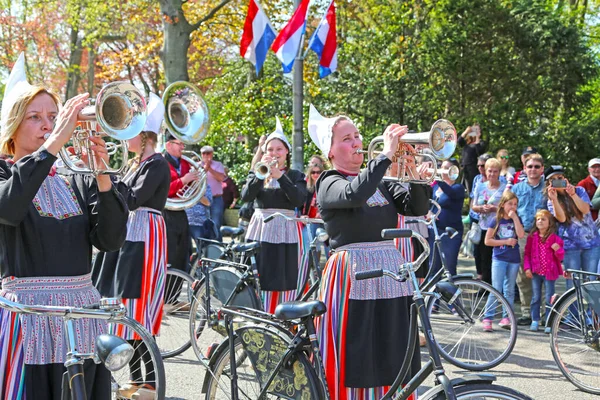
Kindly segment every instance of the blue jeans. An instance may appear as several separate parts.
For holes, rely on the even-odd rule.
[[[441,241],[441,249],[444,255],[445,265],[452,275],[457,275],[457,262],[458,256],[462,242],[463,229],[459,229],[457,234],[452,240],[448,236],[444,236]],[[435,249],[436,253],[435,256],[431,255],[430,258],[432,260],[431,264],[432,276],[441,268],[441,258],[439,253]],[[432,254],[434,250],[433,244],[434,242],[432,229],[429,232],[429,242]]]
[[[494,259],[492,261],[492,286],[504,296],[512,308],[514,303],[515,290],[516,280],[520,265],[520,263],[511,263]],[[496,307],[493,306],[495,301],[495,295],[490,293],[486,305],[486,312],[484,318],[493,320]],[[508,314],[507,310],[503,310],[503,318],[507,317]]]
[[[570,269],[596,273],[598,268],[598,262],[600,258],[600,246],[589,249],[582,249],[566,250],[565,253],[563,263],[565,270]],[[567,290],[573,287],[573,281],[570,279],[567,280]]]
[[[533,321],[540,321],[540,306],[542,294],[542,285],[546,286],[545,287],[545,294],[546,316],[551,307],[551,299],[555,292],[555,281],[551,280],[547,280],[543,275],[533,274],[532,285],[531,317]]]
[[[222,237],[220,232],[220,228],[222,225],[224,214],[224,202],[222,196],[217,196],[219,197],[214,197],[210,207],[210,214],[213,221],[216,229],[218,233],[218,240],[222,242]]]

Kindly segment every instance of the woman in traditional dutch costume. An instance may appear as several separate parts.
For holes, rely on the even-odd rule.
[[[291,147],[277,118],[277,129],[266,138],[261,161],[268,165],[276,160],[269,168],[270,176],[266,179],[260,179],[254,171],[250,172],[245,185],[242,190],[241,197],[244,202],[254,201],[255,210],[246,233],[246,240],[260,242],[261,246],[257,259],[260,285],[262,292],[265,312],[274,313],[276,305],[284,301],[291,301],[295,299],[298,287],[302,284],[306,268],[304,244],[301,224],[277,217],[267,223],[263,222],[264,218],[277,212],[292,217],[296,216],[295,209],[303,206],[307,196],[306,181],[303,173],[289,168],[290,151]]]
[[[318,321],[317,328],[326,375],[332,399],[380,399],[398,374],[408,343],[410,310],[413,288],[410,282],[400,283],[384,277],[357,282],[354,277],[356,272],[379,268],[396,271],[403,260],[393,241],[381,239],[381,229],[396,228],[398,212],[407,215],[423,215],[427,214],[430,189],[427,185],[411,184],[407,188],[399,184],[382,180],[388,168],[401,136],[407,132],[406,126],[390,125],[384,133],[384,148],[382,154],[367,163],[366,168],[361,171],[364,156],[356,151],[362,149],[362,139],[356,127],[348,117],[324,118],[311,106],[309,132],[314,142],[330,160],[334,169],[322,173],[317,183],[317,200],[334,253],[328,260],[323,273],[320,298],[326,305],[327,311]],[[404,161],[407,168],[417,177],[422,172],[416,170],[413,157],[407,156]],[[420,368],[419,353],[415,352],[409,373],[409,378]]]
[[[29,85],[26,80],[22,53],[9,76],[2,105],[1,118],[0,151],[13,157],[11,161],[0,161],[0,271],[2,278],[2,297],[29,305],[53,305],[81,307],[99,302],[100,296],[91,281],[92,245],[104,251],[112,251],[120,248],[125,238],[128,209],[121,195],[112,184],[109,176],[92,177],[74,174],[66,176],[55,173],[54,163],[58,152],[69,140],[75,128],[78,114],[88,103],[88,93],[69,99],[61,110],[59,97],[43,88]],[[0,399],[60,399],[66,349],[63,320],[58,317],[19,315],[0,309]],[[110,372],[88,359],[83,366],[89,399],[111,399]],[[95,337],[106,330],[105,322],[91,319],[75,320],[77,349],[84,353],[93,352]],[[108,152],[101,138],[92,138],[97,166],[108,161]]]
[[[161,213],[166,202],[170,184],[170,171],[168,163],[163,156],[154,150],[164,114],[164,106],[160,98],[152,92],[147,109],[147,119],[143,130],[139,135],[128,141],[129,149],[137,155],[119,187],[124,196],[130,211],[126,241],[120,251],[99,253],[94,261],[93,281],[103,297],[120,297],[127,309],[127,315],[139,322],[153,335],[158,335],[162,319],[167,265],[167,244],[165,223]],[[142,360],[148,364],[152,363],[149,353],[136,333],[128,330],[123,326],[119,326],[120,331],[114,333],[130,341],[136,350],[136,354],[130,364],[130,370],[133,371],[132,384],[122,388],[121,395],[128,396],[138,390],[138,386],[150,390],[154,390],[155,372],[150,368],[148,375],[143,378],[139,365]]]

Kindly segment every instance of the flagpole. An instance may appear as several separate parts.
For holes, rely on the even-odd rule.
[[[293,149],[292,154],[292,168],[300,171],[304,171],[303,144],[304,146],[303,123],[303,58],[301,58],[304,39],[304,35],[303,33],[294,63],[293,70],[293,130],[292,145]],[[295,0],[295,10],[300,6],[302,0]]]

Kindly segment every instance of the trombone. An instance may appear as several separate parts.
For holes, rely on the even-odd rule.
[[[444,119],[440,119],[434,123],[429,132],[411,133],[407,133],[400,138],[398,145],[392,161],[398,164],[398,171],[396,176],[386,177],[387,180],[394,180],[403,183],[409,183],[407,182],[430,184],[438,177],[437,168],[437,161],[446,159],[452,156],[456,148],[457,140],[457,135],[456,130],[452,123]],[[404,163],[402,156],[410,154],[426,159],[424,162],[430,162],[432,166],[430,176],[426,179],[421,179],[411,176]],[[369,161],[373,159],[382,152],[383,144],[383,136],[377,136],[370,143],[367,150],[358,150],[357,153],[367,153]],[[414,154],[405,144],[413,145],[418,148]]]
[[[113,175],[122,175],[127,166],[128,154],[127,140],[137,136],[142,130],[146,121],[146,101],[140,91],[131,84],[126,82],[113,82],[106,85],[98,94],[93,104],[84,108],[79,115],[78,126],[71,139],[74,153],[72,157],[64,147],[60,151],[60,156],[65,167],[76,173],[97,176],[102,174]],[[108,142],[107,147],[109,155],[115,155],[119,149],[122,154],[120,168],[112,168],[102,159],[103,165],[98,166],[90,148],[93,143],[88,138],[108,136],[118,141],[118,143]],[[82,161],[86,154],[88,158],[87,166]]]

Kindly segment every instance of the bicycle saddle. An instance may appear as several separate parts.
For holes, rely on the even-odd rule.
[[[249,243],[239,243],[234,245],[231,249],[232,251],[237,253],[248,252],[256,252],[260,247],[260,242],[253,242]]]
[[[243,234],[244,233],[244,229],[240,227],[223,226],[220,228],[220,232],[223,237],[230,237],[234,238],[239,236]]]
[[[285,321],[295,319],[303,318],[309,316],[318,316],[324,314],[326,311],[326,307],[324,303],[320,301],[310,301],[306,302],[300,301],[293,301],[291,302],[285,302],[278,305],[275,310],[275,316],[280,319]]]

